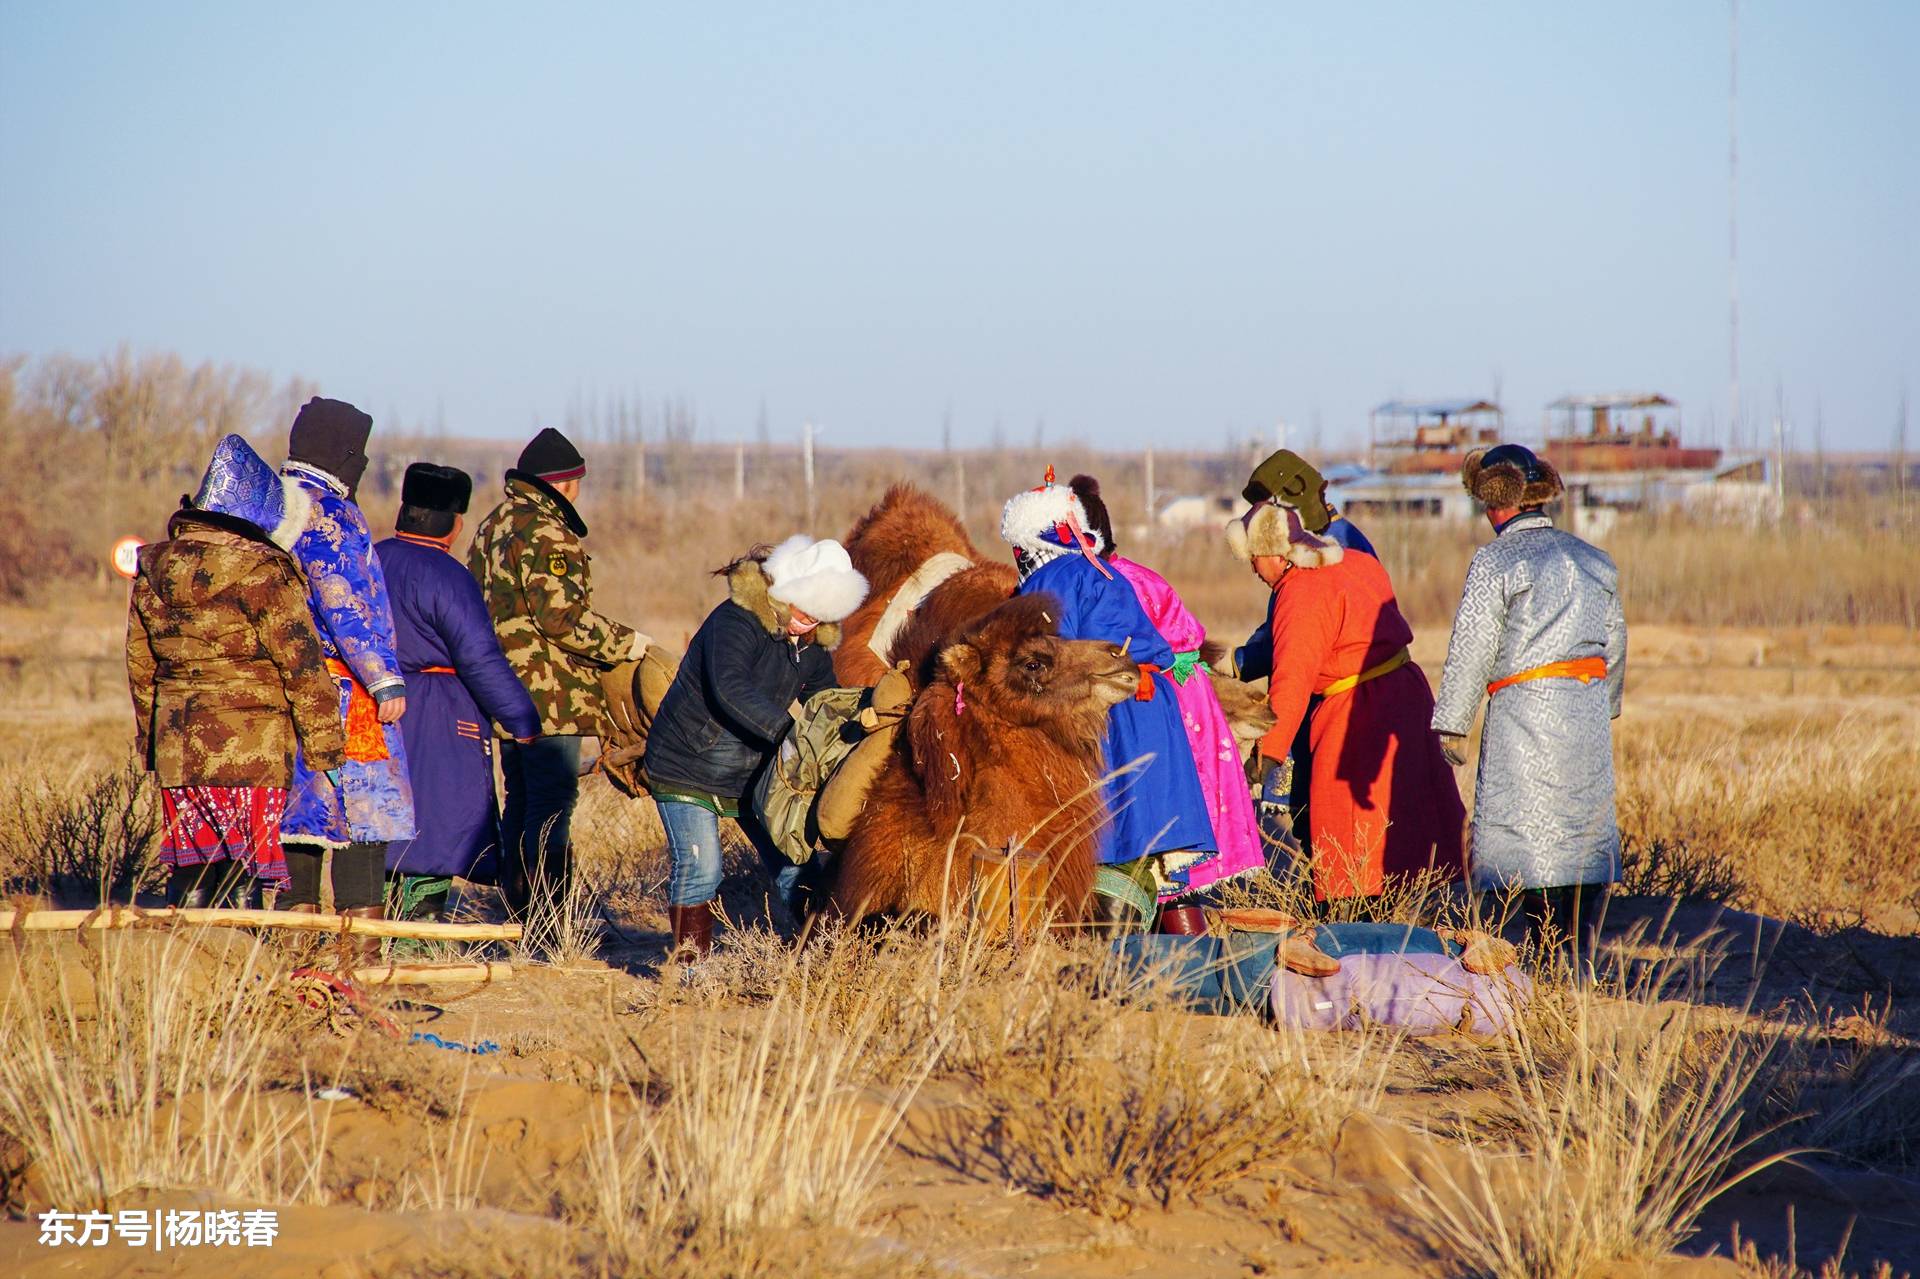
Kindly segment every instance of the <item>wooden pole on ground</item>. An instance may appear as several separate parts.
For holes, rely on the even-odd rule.
[[[13,908],[0,909],[0,932],[19,930],[32,932],[125,929],[139,927],[187,926],[261,928],[380,937],[449,941],[517,941],[523,932],[519,924],[452,923],[361,918],[334,914],[312,914],[254,909],[155,909],[115,906],[91,910],[28,910],[23,917]]]
[[[511,962],[491,962],[432,964],[396,964],[357,968],[351,975],[355,982],[365,986],[450,984],[476,984],[510,980],[515,975]]]

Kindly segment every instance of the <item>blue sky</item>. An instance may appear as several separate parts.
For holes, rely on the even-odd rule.
[[[120,5],[0,2],[0,351],[100,353],[122,343],[305,376],[376,414],[472,434],[520,435],[587,393],[692,400],[711,439],[751,435],[762,402],[777,438],[814,419],[832,444],[936,443],[949,409],[957,439],[1067,437],[1206,448],[1284,419],[1330,444],[1363,431],[1367,407],[1394,395],[1501,394],[1521,432],[1562,391],[1651,386],[1681,399],[1691,434],[1724,429],[1727,410],[1726,6],[1722,3],[794,5]],[[1920,391],[1920,97],[1907,64],[1920,44],[1920,4],[1746,2],[1741,9],[1741,256],[1743,397],[1769,414],[1779,385],[1807,443],[1817,402],[1829,447],[1886,448],[1903,386]]]

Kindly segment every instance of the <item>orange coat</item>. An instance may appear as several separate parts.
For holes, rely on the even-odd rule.
[[[1328,685],[1383,663],[1411,643],[1412,631],[1399,610],[1386,570],[1374,556],[1350,551],[1334,564],[1288,570],[1273,595],[1274,660],[1269,699],[1278,721],[1261,744],[1262,754],[1273,761],[1286,759],[1304,716],[1311,715],[1309,821],[1317,899],[1379,894],[1388,875],[1435,869],[1451,879],[1464,875],[1464,806],[1432,725],[1433,696],[1425,674],[1411,661],[1391,672],[1322,699]]]

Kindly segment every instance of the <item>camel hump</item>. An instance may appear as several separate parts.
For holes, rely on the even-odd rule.
[[[962,522],[947,505],[910,481],[892,484],[877,504],[855,522],[844,541],[855,567],[868,579],[872,596],[886,596],[934,556],[951,553],[977,563],[981,559]]]

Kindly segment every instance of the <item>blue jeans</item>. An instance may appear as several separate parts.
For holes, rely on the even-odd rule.
[[[502,854],[500,860],[500,886],[510,908],[524,910],[531,899],[533,878],[542,878],[550,891],[564,892],[570,876],[570,818],[578,794],[582,739],[577,736],[541,736],[525,746],[511,740],[501,743],[500,752],[505,795],[502,817]]]
[[[668,901],[671,906],[689,906],[709,902],[716,896],[723,876],[723,855],[718,814],[695,802],[654,798],[667,837],[670,862]],[[738,823],[760,856],[772,883],[776,898],[798,919],[804,908],[803,877],[809,866],[794,863],[776,848],[752,815],[743,814]]]

